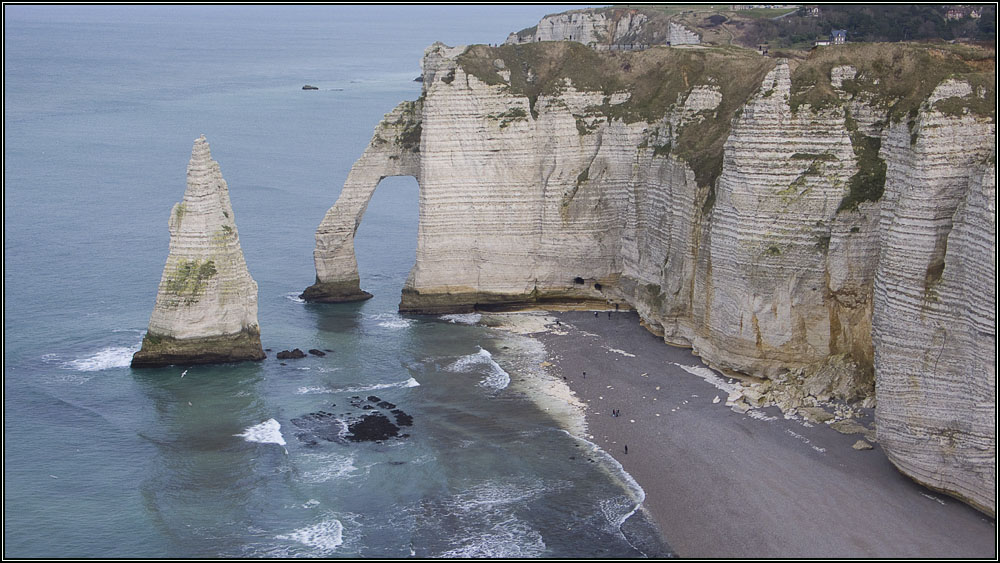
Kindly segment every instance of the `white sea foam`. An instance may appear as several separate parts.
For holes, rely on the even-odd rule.
[[[440,316],[439,318],[448,322],[457,324],[474,325],[478,323],[481,319],[482,315],[478,313],[467,313],[465,314],[449,314]]]
[[[114,346],[105,348],[90,356],[69,361],[63,363],[63,368],[81,371],[99,371],[107,369],[129,367],[132,357],[140,348],[142,344],[138,344],[133,347]]]
[[[611,526],[620,532],[624,522],[638,511],[645,499],[645,492],[639,484],[624,468],[617,460],[593,442],[573,435],[565,430],[563,432],[586,445],[591,451],[591,455],[600,457],[606,466],[612,468],[611,473],[622,481],[626,489],[626,495],[621,495],[601,502],[602,512]]]
[[[342,389],[338,392],[347,392],[356,393],[372,391],[391,388],[408,388],[420,386],[420,383],[412,377],[407,380],[402,382],[390,383],[374,384],[369,386],[355,387],[350,387]]]
[[[310,526],[298,529],[288,534],[276,535],[276,539],[295,541],[315,549],[322,554],[328,554],[334,552],[336,548],[343,544],[343,524],[335,518],[331,518]]]
[[[298,292],[294,292],[285,294],[286,299],[294,302],[303,304],[307,302],[300,297]]]
[[[297,394],[318,394],[333,393],[333,390],[325,387],[313,386],[308,387],[304,386],[303,387],[299,387],[296,391]]]
[[[400,382],[375,384],[366,386],[361,386],[341,388],[333,388],[318,386],[303,386],[297,388],[296,394],[322,394],[345,393],[360,393],[392,388],[410,388],[420,386],[420,383],[412,377],[407,380]]]
[[[356,472],[358,468],[355,464],[355,456],[323,455],[307,455],[302,457],[302,463],[311,467],[315,465],[315,469],[309,469],[303,473],[302,480],[307,483],[322,483],[334,480],[346,478]]]
[[[494,481],[490,481],[471,488],[456,499],[458,507],[463,511],[476,511],[514,504],[519,504],[538,497],[560,487],[539,481],[532,483],[520,483],[514,484]]]
[[[473,536],[460,539],[454,541],[458,546],[440,554],[438,557],[452,559],[480,558],[499,559],[513,559],[536,558],[542,556],[546,550],[546,546],[540,533],[525,522],[511,515],[506,519]]]
[[[510,382],[510,375],[494,361],[491,354],[487,350],[480,348],[477,353],[461,357],[445,369],[449,371],[461,373],[467,373],[471,371],[485,371],[486,377],[480,383],[481,386],[493,389],[500,390],[506,388]]]
[[[273,418],[256,425],[248,428],[241,434],[235,436],[243,437],[247,442],[272,443],[284,446],[286,443],[280,431],[280,423]]]
[[[382,313],[369,317],[373,320],[378,321],[377,326],[396,330],[408,328],[416,322],[416,320],[404,318],[395,313]]]

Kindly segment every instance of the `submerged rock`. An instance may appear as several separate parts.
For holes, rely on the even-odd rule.
[[[323,357],[327,354],[326,353],[320,350],[316,349],[310,349],[308,352],[314,356]]]
[[[307,84],[302,87],[302,90],[319,90],[319,88],[315,86]]]
[[[325,411],[319,411],[306,414],[291,420],[292,424],[301,430],[294,436],[309,447],[319,446],[320,441],[333,442],[344,444],[348,442],[380,442],[392,438],[407,438],[410,434],[400,434],[400,427],[412,426],[414,418],[393,405],[374,396],[369,396],[369,403],[363,403],[359,397],[352,397],[351,406],[363,412],[349,412],[338,415]],[[395,419],[395,423],[385,414],[371,403],[377,403],[380,408],[392,408],[391,413]]]
[[[202,135],[194,144],[187,171],[187,186],[183,201],[174,205],[169,218],[170,247],[147,332],[140,349],[133,357],[131,367],[152,367],[176,364],[197,364],[260,360],[266,357],[261,345],[257,317],[257,284],[249,274],[240,245],[227,185],[216,162],[212,160],[208,143]]]
[[[306,357],[306,354],[299,349],[296,348],[290,351],[286,350],[281,351],[276,355],[277,359],[298,359]]]

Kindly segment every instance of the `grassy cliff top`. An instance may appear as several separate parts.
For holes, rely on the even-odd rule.
[[[669,114],[694,86],[709,85],[717,87],[723,97],[719,107],[682,128],[672,152],[691,164],[700,185],[711,185],[721,170],[723,144],[730,131],[732,120],[738,110],[759,86],[764,76],[777,62],[762,56],[753,51],[731,47],[681,49],[661,47],[629,52],[598,52],[579,43],[563,41],[492,47],[480,45],[472,46],[458,58],[459,65],[469,74],[488,84],[507,86],[512,94],[526,96],[532,110],[539,95],[558,95],[565,87],[565,78],[569,78],[576,89],[603,93],[606,97],[616,92],[628,92],[632,95],[626,102],[614,105],[606,103],[595,109],[612,119],[619,119],[628,123],[641,122],[653,123]],[[498,59],[503,61],[502,68],[511,72],[509,85],[498,73]]]
[[[996,7],[990,4],[948,5],[944,4],[845,4],[801,5],[797,8],[760,8],[734,11],[731,4],[621,4],[612,6],[567,11],[563,14],[599,13],[614,20],[628,13],[643,13],[648,19],[636,35],[626,38],[626,42],[663,43],[669,21],[677,22],[697,32],[703,43],[752,47],[767,42],[774,48],[792,48],[808,50],[816,39],[829,38],[833,29],[846,29],[849,42],[890,42],[964,39],[994,43],[996,39]],[[955,8],[964,15],[956,19],[946,19],[947,12]],[[534,33],[535,28],[528,28],[516,33],[523,38]],[[975,10],[979,17],[969,15]]]
[[[719,87],[725,101],[729,97],[741,105],[758,86],[764,75],[776,62],[749,50],[729,47],[697,48],[688,49],[660,47],[630,52],[599,52],[575,42],[561,41],[492,47],[481,45],[470,46],[458,59],[458,63],[466,72],[491,85],[507,85],[499,70],[511,71],[509,87],[512,94],[527,96],[533,104],[539,95],[558,95],[565,87],[564,78],[569,78],[576,89],[603,93],[608,96],[616,92],[631,92],[631,98],[627,102],[607,108],[610,116],[630,123],[640,121],[652,122],[666,115],[677,103],[679,94],[687,94],[694,86],[711,84]],[[501,68],[495,63],[498,59],[504,61]]]
[[[858,70],[854,80],[845,80],[842,88],[852,94],[864,94],[886,110],[891,121],[896,122],[908,117],[914,117],[920,105],[940,83],[949,78],[964,80],[973,85],[974,95],[963,102],[944,106],[952,111],[965,111],[959,105],[967,108],[973,115],[996,117],[995,49],[967,45],[914,43],[857,43],[817,48],[796,65],[792,74],[792,93],[790,104],[794,110],[804,103],[817,108],[831,107],[841,103],[830,82],[831,68],[848,64]],[[974,94],[978,90],[982,97]]]

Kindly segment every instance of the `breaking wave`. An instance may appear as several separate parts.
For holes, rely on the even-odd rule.
[[[445,369],[449,371],[461,373],[476,372],[485,372],[485,378],[480,382],[480,386],[498,390],[506,388],[510,382],[510,375],[495,361],[487,350],[480,348],[477,353],[461,357]]]
[[[304,386],[297,388],[296,394],[323,394],[346,393],[357,393],[373,391],[392,388],[409,388],[421,386],[416,379],[412,377],[405,381],[392,383],[382,383],[365,386],[361,386],[341,388],[334,388],[319,386]]]
[[[277,535],[275,539],[294,541],[314,549],[321,554],[330,554],[343,544],[343,526],[339,519],[332,518],[318,523],[295,530],[287,534]]]
[[[465,314],[448,314],[440,316],[440,319],[456,324],[475,325],[481,320],[482,315],[478,313],[467,313]]]
[[[71,369],[79,371],[98,371],[115,368],[130,367],[132,356],[140,349],[141,343],[131,347],[114,346],[105,348],[89,356],[65,362],[61,365],[66,369]]]
[[[286,443],[280,431],[280,424],[273,418],[257,425],[249,427],[243,433],[235,435],[244,438],[247,442],[272,443],[284,446]]]

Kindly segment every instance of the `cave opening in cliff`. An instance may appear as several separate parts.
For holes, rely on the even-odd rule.
[[[361,288],[373,294],[375,298],[398,302],[404,283],[415,262],[418,222],[418,205],[419,185],[413,176],[396,176],[382,179],[375,190],[367,207],[361,218],[354,242]]]

